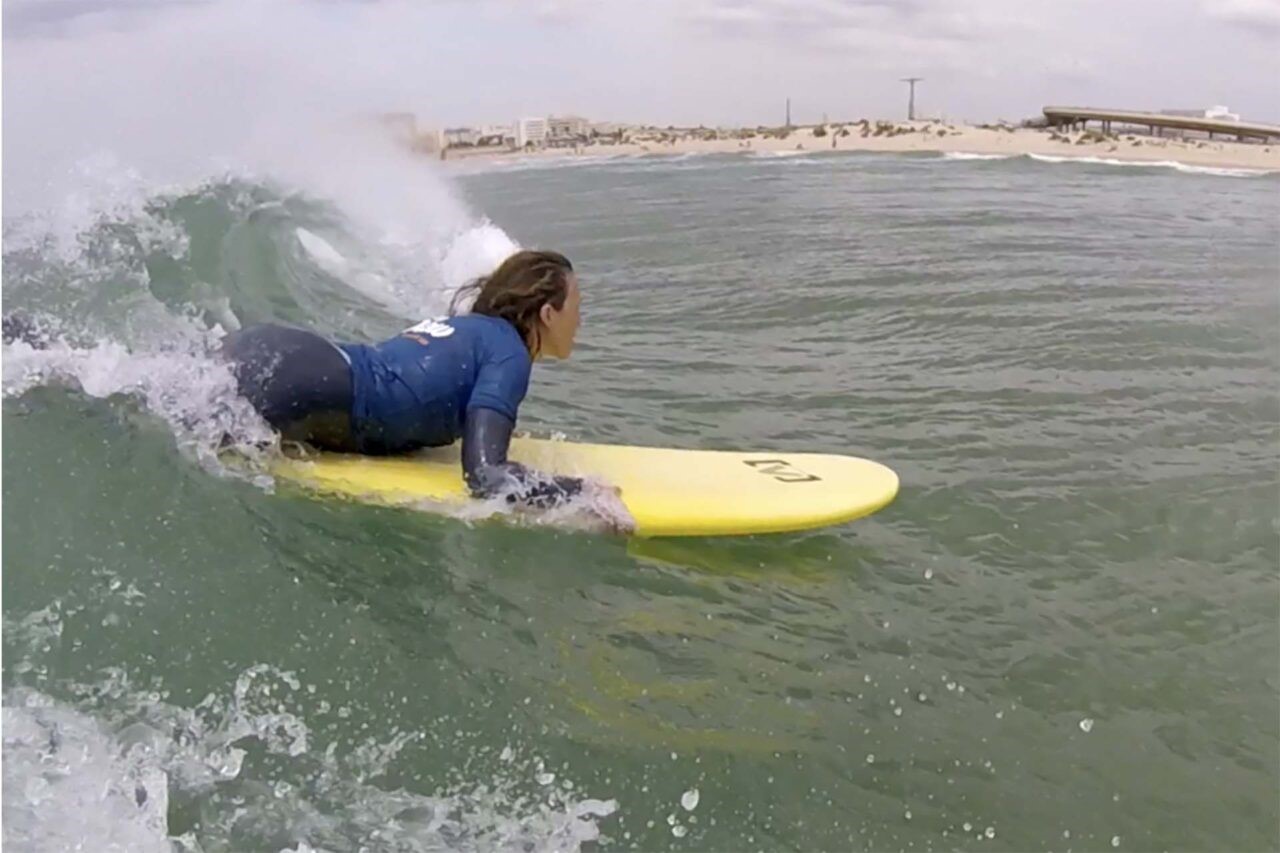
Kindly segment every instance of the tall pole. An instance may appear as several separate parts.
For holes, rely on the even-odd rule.
[[[914,106],[914,91],[916,82],[922,81],[925,78],[913,77],[901,78],[901,82],[907,82],[909,86],[908,120],[912,121],[915,119]]]
[[[785,127],[789,129],[791,126],[791,99],[788,97],[786,100],[786,120]]]

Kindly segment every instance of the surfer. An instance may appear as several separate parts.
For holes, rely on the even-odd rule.
[[[525,250],[510,256],[490,274],[469,284],[455,296],[450,317],[426,320],[378,344],[335,343],[313,332],[270,324],[253,326],[227,336],[223,343],[240,391],[285,440],[309,443],[318,449],[372,455],[389,455],[450,444],[461,437],[463,475],[474,497],[505,495],[510,502],[541,508],[559,505],[583,490],[582,479],[541,474],[507,459],[509,444],[535,359],[570,357],[578,327],[580,296],[576,276],[569,260],[557,252]],[[474,293],[470,314],[457,314],[459,302]]]

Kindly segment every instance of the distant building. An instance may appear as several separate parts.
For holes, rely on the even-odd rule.
[[[590,124],[585,118],[573,116],[555,116],[547,118],[548,135],[550,139],[563,141],[585,139],[589,136]]]
[[[1240,122],[1240,115],[1230,112],[1225,105],[1216,105],[1205,109],[1174,109],[1162,110],[1160,114],[1179,117],[1201,118],[1235,122]]]
[[[548,119],[539,117],[521,118],[515,123],[514,134],[514,142],[517,147],[522,148],[529,146],[540,146],[545,144],[548,134]]]
[[[443,141],[445,147],[460,147],[475,146],[479,140],[480,135],[478,131],[473,128],[446,128],[443,132]]]
[[[515,129],[509,125],[489,124],[481,127],[478,132],[480,136],[476,144],[481,147],[494,146],[515,146]]]
[[[631,129],[629,125],[618,122],[595,122],[590,125],[588,133],[592,140],[601,144],[621,144]]]

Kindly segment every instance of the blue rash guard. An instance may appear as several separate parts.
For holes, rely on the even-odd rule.
[[[475,314],[425,321],[388,340],[374,345],[340,344],[350,361],[353,384],[352,425],[358,452],[373,455],[395,454],[420,448],[453,444],[462,434],[468,410],[493,409],[513,423],[528,386],[532,365],[529,351],[515,328],[504,319]]]

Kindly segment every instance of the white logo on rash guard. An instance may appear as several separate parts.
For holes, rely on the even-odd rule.
[[[421,322],[405,330],[402,334],[409,336],[425,344],[427,340],[433,337],[438,338],[448,337],[454,333],[455,329],[441,318],[433,318]]]

